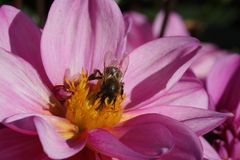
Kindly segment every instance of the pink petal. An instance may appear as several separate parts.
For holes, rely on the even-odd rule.
[[[173,86],[173,87],[168,90],[163,90],[159,92],[152,97],[139,104],[133,107],[131,105],[129,109],[125,110],[127,112],[133,110],[137,108],[148,108],[149,104],[151,106],[161,106],[170,105],[179,106],[177,105],[184,106],[189,106],[198,108],[207,109],[208,107],[208,96],[201,81],[199,81],[196,77],[191,75],[192,76],[186,75],[191,73],[188,72],[185,76],[183,76],[179,82],[174,85]]]
[[[229,159],[230,157],[230,156],[226,147],[224,143],[224,141],[219,148],[219,152],[218,150],[220,156],[224,158],[222,159]]]
[[[0,123],[0,129],[5,128],[5,126],[4,125]]]
[[[200,137],[200,141],[201,141],[203,147],[203,151],[204,157],[205,158],[209,160],[221,160],[220,156],[218,154],[212,146],[202,137]]]
[[[203,44],[201,49],[199,51],[196,60],[194,62],[191,67],[194,72],[197,76],[198,77],[204,80],[205,80],[215,62],[222,56],[227,53],[226,52],[226,51],[221,50],[212,44]]]
[[[168,89],[174,85],[182,76],[187,69],[191,64],[194,56],[199,48],[199,43],[194,39],[186,37],[166,37],[168,38],[163,38],[148,43],[134,50],[129,56],[129,65],[124,80],[125,84],[124,89],[127,97],[126,102],[132,101],[130,106],[134,106],[140,103],[153,96],[165,88]]]
[[[170,89],[162,93],[161,98],[160,96],[158,100],[156,99],[152,104],[152,106],[155,102],[155,104],[168,105],[172,105],[176,106],[178,105],[183,106],[187,106],[204,109],[207,109],[209,104],[208,95],[206,92],[202,82],[194,76],[191,77],[187,76],[183,76],[178,83],[177,83]]]
[[[40,44],[41,32],[39,28],[32,22],[32,20],[19,10],[13,7],[5,5],[4,5],[0,7],[0,22],[1,26],[0,35],[0,47],[3,48],[8,51],[21,57],[29,63],[37,70],[41,77],[44,81],[46,83],[49,85],[49,81],[46,74],[42,63],[40,51]]]
[[[124,16],[129,18],[131,21],[131,29],[128,35],[127,52],[129,52],[143,44],[154,39],[151,30],[152,26],[148,20],[144,15],[137,12],[128,12],[127,14],[126,12]]]
[[[57,159],[61,159],[70,157],[82,150],[85,146],[87,138],[85,133],[81,133],[80,135],[75,137],[71,139],[65,139],[61,136],[59,128],[58,128],[50,123],[49,118],[38,117],[34,117],[34,122],[36,126],[40,140],[43,146],[43,148],[45,152],[50,158]],[[59,124],[58,127],[62,125],[59,120]]]
[[[128,122],[126,122],[119,127],[115,127],[112,132],[119,137],[121,142],[122,142],[129,147],[140,153],[151,156],[160,156],[170,151],[174,145],[175,145],[173,140],[172,133],[164,126],[160,123],[152,122],[145,123],[143,124],[135,122],[138,124],[128,126]],[[132,121],[134,120],[129,120]]]
[[[238,132],[240,132],[240,105],[240,101],[239,103],[236,110],[235,115],[235,123],[237,126],[237,127],[239,130]]]
[[[98,154],[94,151],[86,147],[85,148],[80,151],[80,152],[75,155],[71,157],[66,159],[67,160],[106,160],[104,159],[98,159],[98,156],[100,156],[99,152]]]
[[[2,129],[0,129],[0,151],[1,159],[6,159],[13,160],[11,159],[26,160],[37,160],[47,158],[47,157],[44,153],[40,143],[37,136],[30,136],[21,134],[14,131],[10,129],[6,128]]]
[[[0,115],[0,122],[7,118],[16,114],[25,113],[31,113],[48,114],[50,113],[46,110],[50,102],[49,100],[50,94],[46,87],[42,83],[39,76],[36,71],[32,67],[32,66],[22,59],[11,54],[1,49],[0,50],[0,106],[1,110]]]
[[[224,139],[225,143],[230,144],[232,141],[233,143],[233,141],[235,137],[235,135],[233,134],[236,134],[232,132],[235,132],[233,131],[232,130],[229,126],[229,129],[226,129],[225,132],[225,141]],[[226,123],[228,123],[227,121]]]
[[[234,159],[238,160],[240,157],[239,150],[240,152],[240,142],[238,138],[235,138],[232,144],[231,149],[231,157]]]
[[[172,149],[168,152],[162,155],[161,159],[171,160],[175,159],[179,160],[186,160],[186,157],[191,157],[197,159],[195,160],[201,159],[202,155],[202,151],[200,143],[197,136],[189,129],[186,126],[179,122],[173,119],[164,116],[159,114],[144,114],[146,115],[141,115],[122,123],[123,130],[125,127],[125,130],[132,127],[134,128],[140,126],[144,125],[159,124],[165,127],[172,134],[172,138],[168,139],[171,137],[166,137],[165,141],[171,141],[172,140],[174,145]],[[148,137],[146,134],[146,139],[150,139],[151,140],[155,138],[151,137],[152,136],[153,136],[151,132],[157,133],[153,130],[160,130],[160,128],[153,128],[155,129],[148,130],[144,130],[141,132],[148,131],[149,133]],[[156,140],[161,137],[161,134],[155,136]],[[125,139],[121,141],[127,140],[131,141],[131,139]],[[138,134],[142,134],[141,133],[138,129],[139,133]],[[144,142],[148,140],[142,140]],[[155,143],[157,142],[153,143],[151,144],[157,144]],[[164,141],[164,140],[161,139],[161,141]],[[135,135],[138,136],[137,134]]]
[[[124,35],[120,41],[118,46],[117,51],[115,51],[117,54],[114,55],[114,53],[113,54],[114,56],[112,57],[119,59],[121,61],[122,59],[123,61],[126,56],[127,56],[129,52],[127,50],[126,52],[128,40],[129,35],[132,25],[131,21],[129,17],[123,17],[124,19],[125,24],[124,27],[125,25]]]
[[[23,134],[32,135],[37,135],[37,132],[35,126],[33,122],[33,120],[32,116],[36,114],[32,114],[20,113],[21,114],[16,114],[5,119],[4,119],[3,123],[9,128],[10,128],[15,131]]]
[[[240,101],[240,89],[239,91],[240,85],[240,75],[239,77],[240,71],[240,56],[235,54],[236,55],[227,55],[222,57],[213,67],[208,77],[207,78],[207,89],[212,99],[214,105],[218,104],[218,108],[216,109],[220,110],[235,111],[235,110],[237,106]]]
[[[64,75],[67,70],[70,70],[70,75],[74,75],[81,72],[82,68],[86,69],[91,73],[95,68],[102,69],[103,65],[104,54],[110,52],[118,57],[122,54],[116,51],[121,51],[122,43],[125,33],[125,29],[123,17],[116,3],[111,0],[91,0],[87,1],[71,0],[67,1],[54,1],[49,13],[48,19],[44,28],[41,43],[42,55],[44,66],[49,77],[53,84],[62,84]]]
[[[156,113],[164,115],[172,118],[182,122],[190,128],[199,136],[207,133],[212,130],[218,126],[228,118],[232,116],[232,114],[228,113],[222,113],[210,111],[208,110],[191,107],[183,106],[149,106],[148,108],[138,109],[125,113],[130,116],[136,116],[144,114],[152,113]]]
[[[117,160],[112,158],[98,153],[98,155],[95,160]]]
[[[4,122],[8,127],[18,132],[20,132],[25,134],[36,135],[37,133],[37,131],[34,122],[34,117],[39,117],[45,119],[51,126],[55,128],[55,132],[56,131],[64,137],[70,137],[78,132],[76,126],[69,122],[67,119],[58,117],[57,116],[40,114],[34,113],[19,113],[21,114],[16,114],[12,116],[5,119]]]
[[[189,34],[183,20],[177,13],[173,12],[171,12],[169,16],[166,28],[164,35],[165,36],[178,36],[176,35],[188,36]],[[163,22],[164,17],[164,13],[162,10],[157,16],[153,24],[153,34],[155,38],[159,37],[161,30]]]
[[[88,145],[92,148],[98,152],[108,156],[117,158],[121,159],[132,160],[145,160],[150,159],[149,157],[144,155],[137,152],[136,152],[124,144],[122,143],[115,137],[110,133],[108,131],[101,129],[95,129],[89,132],[88,141]]]

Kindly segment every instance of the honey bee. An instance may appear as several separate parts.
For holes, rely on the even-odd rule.
[[[111,53],[107,53],[104,58],[104,65],[103,74],[100,70],[96,69],[94,71],[88,78],[89,81],[94,80],[100,80],[100,90],[97,94],[96,98],[101,98],[101,105],[96,109],[102,109],[104,103],[106,98],[108,99],[108,103],[111,103],[115,104],[117,96],[120,95],[122,96],[124,92],[124,84],[122,80],[127,68],[128,64],[128,56],[126,56],[120,60],[116,60],[118,59],[116,57],[115,59]]]

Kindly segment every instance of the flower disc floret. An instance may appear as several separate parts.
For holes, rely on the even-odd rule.
[[[84,129],[90,130],[96,128],[104,128],[111,127],[118,123],[122,117],[123,109],[121,108],[121,104],[124,99],[121,95],[118,95],[115,102],[108,103],[107,97],[103,102],[97,95],[100,90],[100,83],[93,84],[88,82],[88,75],[83,72],[76,80],[70,81],[66,81],[69,87],[69,89],[73,94],[64,104],[66,108],[66,118],[79,127],[80,130],[86,130]],[[101,109],[98,108],[102,105]]]

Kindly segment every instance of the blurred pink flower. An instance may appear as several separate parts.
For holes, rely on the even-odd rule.
[[[0,34],[0,121],[8,127],[0,129],[0,153],[2,159],[63,159],[68,158],[89,159],[109,159],[113,158],[135,160],[160,158],[166,160],[178,159],[179,160],[194,159],[198,160],[202,158],[202,147],[197,136],[201,136],[216,127],[230,115],[216,112],[204,110],[208,107],[208,97],[201,84],[196,78],[189,75],[182,76],[191,64],[199,48],[199,42],[195,39],[188,37],[175,37],[159,39],[148,43],[136,49],[129,54],[129,66],[124,78],[125,99],[119,110],[106,112],[105,108],[101,112],[93,108],[88,109],[90,100],[83,95],[91,91],[90,86],[86,81],[82,69],[91,73],[96,69],[103,70],[103,56],[110,51],[117,58],[123,57],[128,30],[118,6],[111,0],[74,0],[64,1],[56,0],[51,7],[46,24],[42,32],[31,21],[25,14],[16,9],[9,6],[0,6],[0,23],[1,27]],[[68,81],[75,92],[65,103],[59,102],[52,93],[54,86],[62,85]],[[117,119],[114,115],[122,115],[113,125],[111,120]],[[97,114],[97,119],[89,119],[90,114]],[[80,82],[74,84],[76,76]]]
[[[210,72],[210,74],[208,75],[206,83],[208,92],[211,98],[212,105],[210,109],[222,112],[232,112],[235,116],[231,119],[228,120],[218,128],[212,132],[209,136],[213,146],[214,146],[223,159],[230,159],[235,160],[240,159],[240,89],[239,91],[240,85],[240,56],[236,54],[226,55],[219,59]]]
[[[159,12],[159,13],[156,17],[153,23],[150,23],[146,16],[141,14],[137,12],[127,12],[129,13],[125,13],[125,17],[129,18],[131,21],[131,28],[128,36],[127,51],[130,51],[149,41],[159,38],[159,37],[164,16],[164,12]],[[172,12],[169,17],[164,36],[188,36],[189,34],[185,26],[183,21],[179,15],[173,12]]]

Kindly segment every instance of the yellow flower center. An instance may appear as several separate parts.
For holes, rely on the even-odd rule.
[[[123,109],[121,108],[121,104],[124,99],[122,95],[118,95],[115,102],[109,102],[108,97],[103,100],[96,95],[100,92],[101,85],[100,80],[95,84],[90,84],[88,80],[88,75],[83,71],[81,75],[77,79],[70,82],[69,80],[65,80],[68,86],[68,90],[73,93],[70,98],[66,100],[64,104],[66,108],[66,118],[79,127],[80,130],[86,130],[84,129],[90,130],[96,128],[104,128],[111,127],[118,123],[122,117]]]

